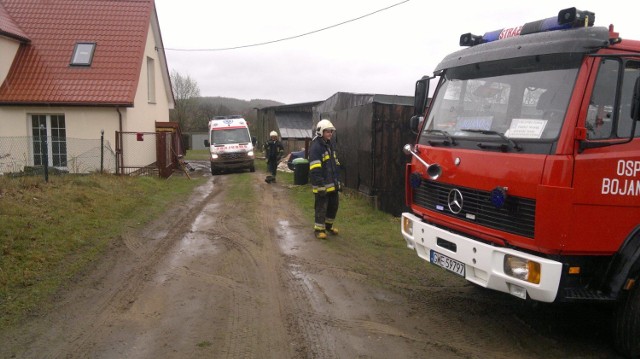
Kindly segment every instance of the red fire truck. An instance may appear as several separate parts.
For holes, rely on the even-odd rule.
[[[544,302],[601,301],[617,305],[614,329],[616,347],[625,355],[640,356],[640,123],[640,42],[621,38],[612,27],[593,27],[595,14],[571,8],[560,11],[558,16],[482,35],[461,35],[460,44],[468,47],[445,57],[435,69],[433,77],[425,77],[416,83],[416,113],[410,124],[417,135],[416,143],[405,145],[404,152],[412,157],[406,168],[406,203],[411,212],[402,214],[401,231],[408,246],[423,259],[479,286],[507,293],[522,299]],[[437,85],[429,104],[427,100],[431,80]]]

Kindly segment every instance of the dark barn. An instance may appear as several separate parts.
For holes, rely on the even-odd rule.
[[[409,128],[409,120],[413,113],[413,97],[402,96],[344,93],[340,92],[314,107],[313,124],[324,118],[330,119],[336,128],[335,139],[339,158],[345,169],[343,173],[346,186],[370,197],[379,209],[397,216],[404,210],[404,177],[407,158],[402,151],[403,145],[415,142],[415,136]]]
[[[294,151],[298,151],[306,146],[311,139],[313,126],[312,117],[313,106],[322,102],[310,102],[297,104],[266,107],[258,110],[257,121],[257,129],[258,145],[260,149],[268,139],[270,132],[274,130],[278,133],[282,141],[286,154]]]

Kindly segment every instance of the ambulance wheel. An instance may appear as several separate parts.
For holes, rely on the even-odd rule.
[[[635,358],[640,357],[640,330],[640,283],[637,278],[634,287],[629,291],[624,291],[621,295],[621,299],[616,310],[614,321],[614,343],[617,350],[626,357]]]
[[[211,167],[211,174],[214,175],[218,175],[220,172],[221,171],[213,167]]]

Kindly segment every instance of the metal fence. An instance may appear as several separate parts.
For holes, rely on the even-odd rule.
[[[42,173],[46,170],[50,174],[65,174],[69,173],[80,174],[95,172],[107,172],[114,173],[116,169],[116,155],[109,142],[101,139],[80,139],[76,138],[38,137],[26,136],[22,137],[0,137],[0,175],[13,175]]]

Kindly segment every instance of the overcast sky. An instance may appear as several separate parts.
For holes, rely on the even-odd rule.
[[[191,77],[198,83],[202,96],[219,96],[243,99],[269,99],[289,104],[324,100],[337,92],[370,93],[413,96],[414,82],[424,75],[431,75],[435,67],[446,54],[460,49],[458,42],[461,34],[469,32],[480,35],[490,31],[518,26],[528,22],[556,16],[559,10],[573,6],[596,13],[595,26],[613,25],[623,39],[640,39],[640,27],[634,10],[602,0],[590,1],[539,0],[534,2],[508,1],[482,1],[372,0],[327,0],[319,1],[297,0],[235,0],[231,1],[209,0],[155,0],[169,69]],[[393,7],[352,22],[308,35],[265,45],[222,51],[176,51],[171,49],[190,50],[217,49],[243,46],[297,36],[354,19],[391,6]]]

